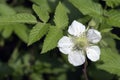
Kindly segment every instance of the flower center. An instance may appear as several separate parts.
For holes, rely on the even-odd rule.
[[[88,45],[89,44],[85,33],[84,33],[79,37],[75,37],[74,36],[73,41],[75,45],[73,48],[75,50],[85,50],[85,49]]]

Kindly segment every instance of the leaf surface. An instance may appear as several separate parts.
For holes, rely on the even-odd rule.
[[[41,53],[45,53],[50,50],[51,50],[57,46],[58,41],[63,35],[63,34],[62,30],[55,27],[51,27],[44,41],[42,51]]]
[[[39,40],[46,34],[49,28],[49,25],[47,24],[41,23],[39,23],[35,25],[31,31],[29,36],[29,40],[28,45],[30,45]]]

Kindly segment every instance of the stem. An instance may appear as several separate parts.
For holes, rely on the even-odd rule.
[[[88,80],[87,71],[87,67],[88,63],[86,59],[85,61],[84,68],[83,67],[83,72],[85,80]]]
[[[88,31],[88,30],[90,27],[88,24],[86,31]]]

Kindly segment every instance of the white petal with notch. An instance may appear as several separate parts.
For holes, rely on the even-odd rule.
[[[89,46],[91,47],[87,47],[86,50],[87,57],[92,61],[94,62],[98,60],[99,60],[100,56],[100,48],[97,46]]]
[[[83,64],[85,61],[85,56],[83,52],[81,51],[74,51],[69,54],[68,55],[68,60],[71,64],[75,66],[79,66]]]
[[[89,29],[87,33],[87,37],[89,42],[94,43],[98,43],[101,39],[102,37],[100,32],[94,29]]]
[[[74,20],[70,26],[69,25],[68,33],[74,36],[75,36],[79,37],[85,30],[85,26],[84,25],[80,23],[75,20]]]
[[[60,51],[65,54],[69,54],[71,52],[74,45],[72,41],[69,37],[65,36],[64,36],[59,40],[58,45]]]

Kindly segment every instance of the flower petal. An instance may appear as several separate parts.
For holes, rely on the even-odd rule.
[[[58,46],[60,51],[65,54],[69,54],[71,51],[74,45],[70,38],[66,36],[63,36],[58,42]]]
[[[101,39],[102,37],[100,32],[94,29],[89,29],[87,35],[88,41],[92,43],[98,43]]]
[[[100,56],[100,48],[97,46],[91,46],[87,48],[86,49],[87,56],[91,61],[95,61],[99,60]]]
[[[77,66],[82,65],[85,61],[85,56],[82,51],[73,51],[69,54],[68,55],[68,60],[72,65]]]
[[[81,35],[85,30],[85,26],[84,25],[80,23],[75,20],[74,20],[71,25],[70,25],[68,30],[69,34],[74,35],[72,36],[77,36],[77,37]]]

